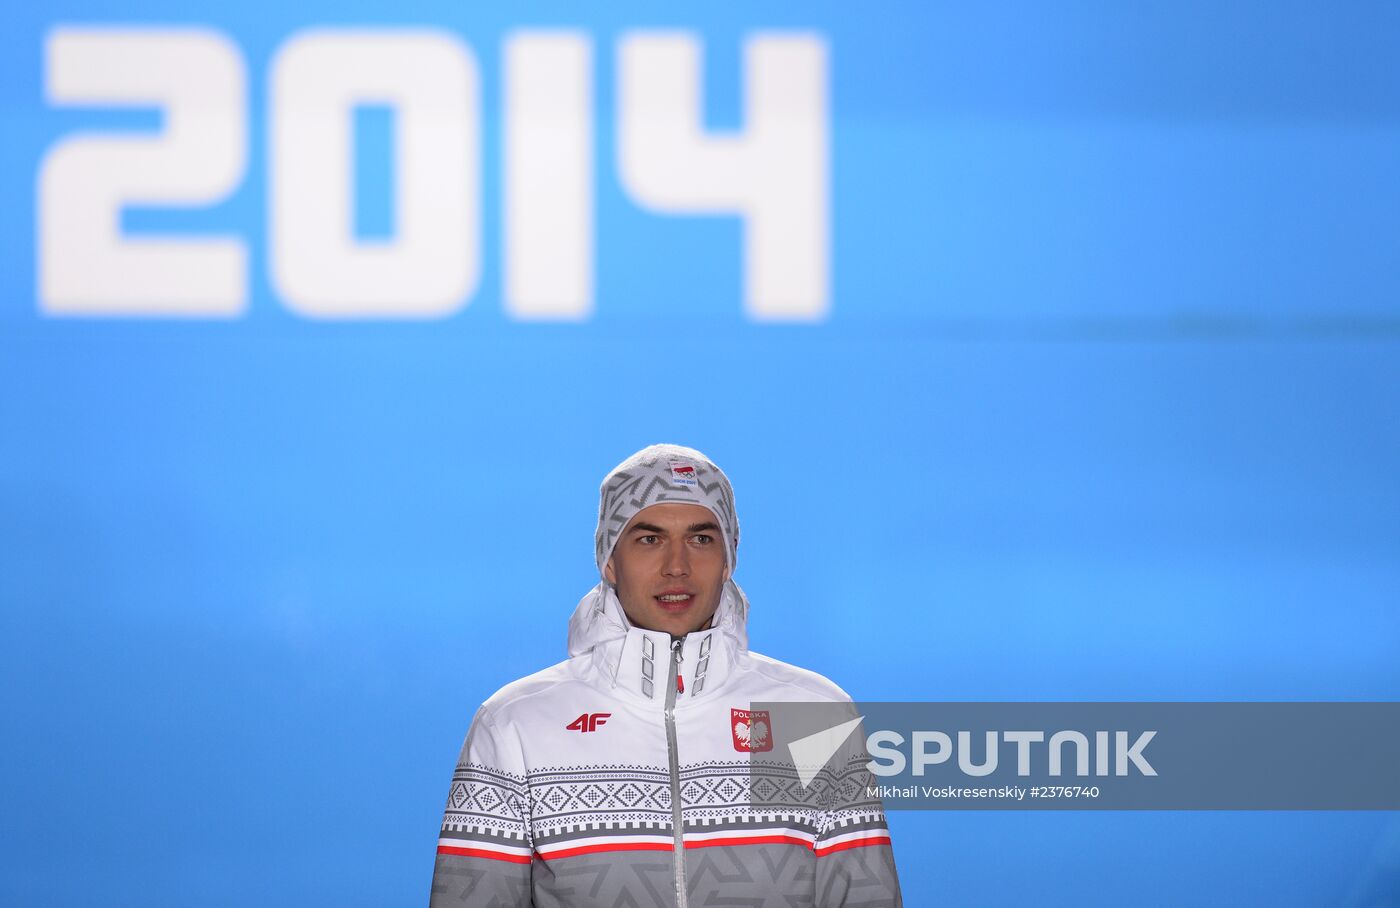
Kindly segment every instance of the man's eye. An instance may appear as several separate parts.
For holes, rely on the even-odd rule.
[[[702,544],[709,544],[713,541],[713,537],[708,534],[697,534],[694,538],[696,541]]]
[[[652,543],[659,538],[654,534],[639,537],[638,541],[648,545],[654,544]]]

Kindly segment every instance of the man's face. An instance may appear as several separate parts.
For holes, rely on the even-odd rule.
[[[636,514],[621,534],[604,571],[605,578],[616,586],[618,597],[629,620],[636,626],[680,636],[707,626],[718,607],[724,582],[728,579],[724,539],[712,512],[696,504],[665,503],[649,506]]]

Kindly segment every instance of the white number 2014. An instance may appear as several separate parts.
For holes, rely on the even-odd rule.
[[[447,315],[465,306],[480,280],[480,79],[472,49],[447,32],[428,29],[316,29],[295,33],[279,49],[270,65],[267,162],[268,262],[271,284],[288,307],[314,318],[426,318]],[[43,311],[58,315],[237,317],[247,306],[248,247],[238,235],[125,235],[120,222],[126,206],[194,207],[215,205],[236,191],[246,172],[247,72],[237,45],[209,28],[63,28],[47,38],[45,83],[49,104],[157,108],[164,116],[158,133],[81,133],[63,137],[49,149],[40,167],[38,193],[39,298]],[[829,308],[829,145],[825,44],[806,33],[756,33],[745,43],[745,129],[719,137],[703,131],[700,44],[689,32],[636,32],[623,36],[618,47],[617,146],[620,183],[635,203],[662,214],[735,214],[744,221],[744,309],[755,320],[816,320]],[[578,320],[593,312],[593,50],[588,34],[575,30],[526,30],[507,35],[503,56],[503,283],[506,312],[521,320]],[[384,105],[394,110],[393,236],[365,241],[354,234],[353,111],[359,105]]]

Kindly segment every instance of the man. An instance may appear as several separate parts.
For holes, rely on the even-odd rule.
[[[624,461],[602,481],[595,549],[602,580],[578,605],[569,624],[567,661],[505,686],[482,705],[471,726],[449,792],[432,886],[431,905],[597,908],[740,904],[752,906],[902,906],[887,826],[878,801],[800,804],[779,811],[753,802],[749,790],[749,754],[771,749],[764,717],[750,712],[751,702],[850,702],[844,692],[821,676],[747,650],[747,598],[732,579],[740,531],[729,480],[704,454],[690,448],[654,444]]]

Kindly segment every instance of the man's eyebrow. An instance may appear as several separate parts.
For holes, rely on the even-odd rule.
[[[636,532],[641,531],[649,533],[661,534],[665,534],[665,530],[658,526],[644,522],[638,522],[632,526],[629,532]],[[719,531],[718,525],[713,522],[704,522],[690,525],[685,532],[690,533],[696,533],[706,531]]]

